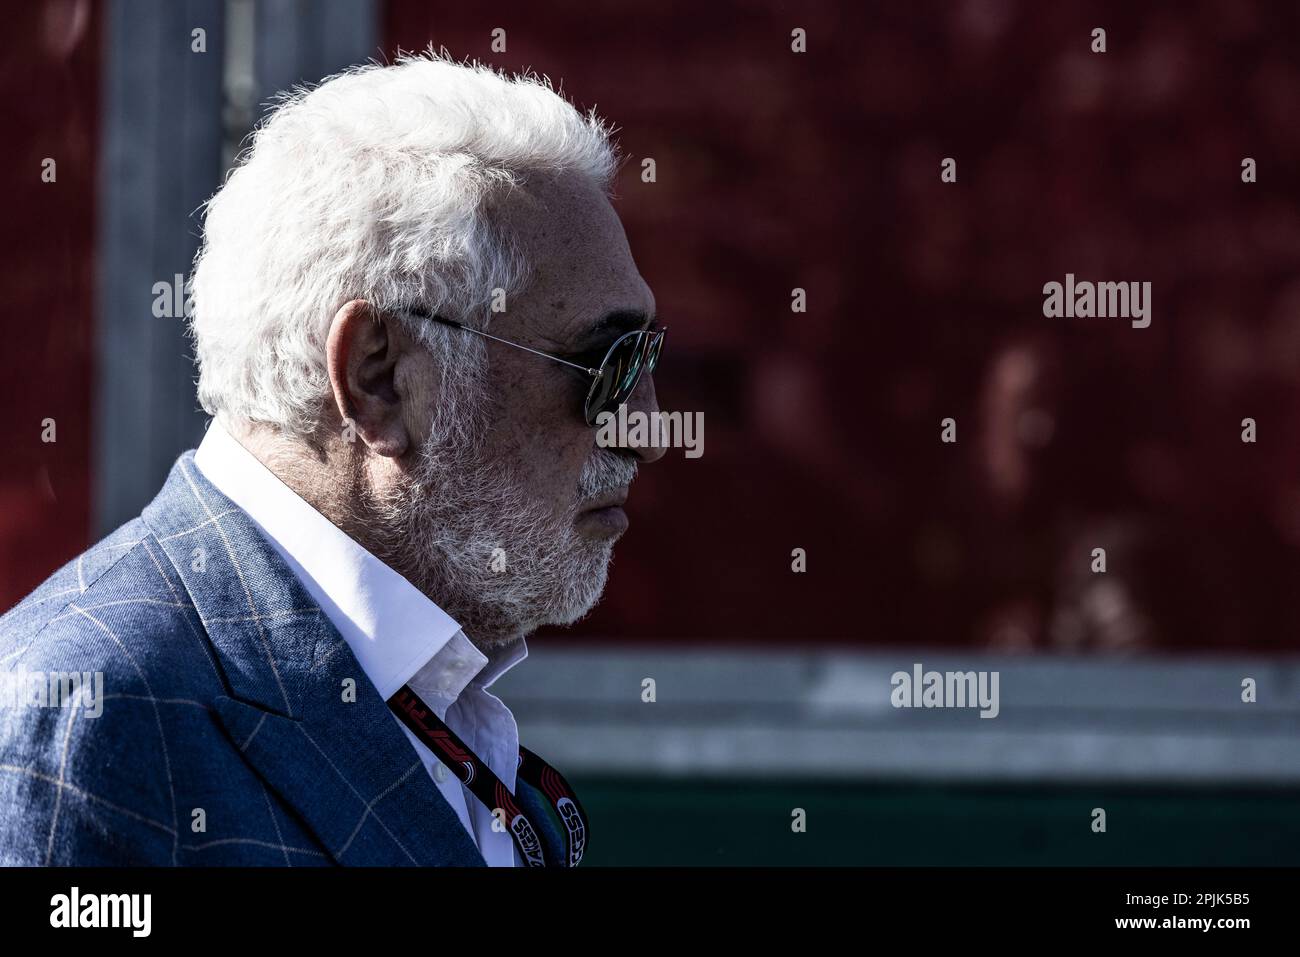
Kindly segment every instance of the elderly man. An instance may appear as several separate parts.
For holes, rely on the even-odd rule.
[[[601,448],[595,424],[620,407],[658,414],[651,376],[664,336],[608,195],[619,158],[600,119],[580,114],[545,83],[426,55],[352,70],[283,102],[256,135],[250,152],[206,207],[204,238],[194,271],[192,330],[199,368],[198,397],[213,419],[197,452],[185,452],[145,512],[63,568],[0,621],[0,658],[10,685],[26,689],[0,708],[0,862],[7,864],[576,865],[588,842],[585,814],[563,776],[521,745],[514,718],[488,687],[526,655],[525,636],[542,625],[574,623],[599,600],[636,466],[662,455],[661,447]]]

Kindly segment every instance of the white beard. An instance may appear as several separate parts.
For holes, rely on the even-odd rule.
[[[544,625],[571,625],[595,607],[604,589],[612,556],[612,542],[584,540],[573,525],[580,506],[595,496],[629,484],[637,472],[636,458],[598,447],[583,469],[571,508],[557,518],[545,504],[529,494],[512,463],[484,463],[479,446],[459,442],[424,448],[410,481],[383,496],[368,496],[362,519],[373,550],[456,619],[468,637],[484,650],[512,642]]]

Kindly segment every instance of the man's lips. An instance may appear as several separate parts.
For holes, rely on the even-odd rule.
[[[627,486],[601,494],[589,500],[577,517],[579,528],[584,529],[583,534],[603,540],[611,540],[617,538],[628,528],[629,520],[621,506],[626,502],[628,495]]]
[[[621,507],[626,503],[628,496],[628,488],[625,486],[600,495],[591,500],[581,511],[585,513],[604,509]]]

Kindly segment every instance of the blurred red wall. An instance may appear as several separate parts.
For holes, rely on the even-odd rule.
[[[434,45],[511,70],[532,67],[614,122],[631,162],[620,179],[618,209],[672,336],[656,383],[665,409],[705,413],[704,457],[672,453],[638,480],[606,600],[576,634],[674,643],[905,644],[1068,651],[1300,649],[1300,390],[1300,65],[1300,10],[1291,0],[1043,4],[1012,0],[856,4],[724,3],[498,2],[489,6],[390,0],[384,6],[386,52]],[[0,470],[0,602],[10,604],[87,543],[91,486],[92,287],[100,5],[53,0],[11,12],[11,42],[0,67],[0,100],[17,135],[0,161],[8,208],[3,232],[4,454]],[[1070,272],[1082,278],[1154,282],[1153,326],[1043,318],[1041,286]],[[1108,548],[1107,576],[1088,573],[1091,549]],[[58,158],[58,185],[40,184],[42,157]],[[957,445],[938,442],[943,417],[959,420]],[[1240,443],[1242,417],[1259,421],[1258,443]],[[1089,52],[1093,27],[1108,29],[1108,53]],[[958,183],[940,183],[939,162],[957,158]],[[807,289],[808,313],[790,313],[790,290]],[[57,419],[58,444],[40,443],[40,421]],[[640,183],[640,159],[656,158],[658,182]],[[1243,156],[1257,159],[1259,182],[1240,182]],[[792,28],[807,30],[809,53],[790,52]],[[807,549],[808,572],[791,573],[794,547]],[[507,30],[507,53],[490,51],[493,28]]]
[[[101,9],[96,3],[64,1],[7,5],[5,30],[8,37],[0,64],[0,102],[8,144],[0,153],[0,176],[6,210],[0,230],[0,325],[5,343],[0,350],[0,372],[5,400],[0,434],[0,606],[6,609],[88,544],[90,521],[92,422],[95,207],[99,127]],[[54,183],[42,182],[42,163],[46,157],[56,160]],[[44,443],[42,421],[54,419],[56,442]]]
[[[672,336],[656,383],[663,408],[705,412],[705,456],[691,461],[674,452],[638,480],[606,601],[577,633],[656,641],[952,645],[1087,652],[1300,647],[1295,581],[1300,580],[1300,254],[1299,8],[1292,2],[1126,2],[700,3],[505,2],[479,7],[390,0],[387,49],[436,47],[512,70],[531,67],[616,122],[629,156],[617,206]],[[1153,281],[1153,326],[1044,319],[1041,286],[1069,271],[1087,279]],[[940,419],[958,419],[958,444],[939,443]],[[1241,444],[1242,417],[1260,421],[1259,443]],[[1089,573],[1092,548],[1108,549],[1107,575]],[[808,289],[808,313],[790,313],[791,288]],[[657,159],[658,183],[640,183],[640,159]],[[1259,183],[1240,182],[1243,156],[1258,160]],[[940,161],[958,159],[958,183],[940,183]],[[807,30],[808,54],[790,52],[792,28]],[[808,573],[791,573],[792,548],[807,549]],[[1089,50],[1096,26],[1109,32],[1105,55]],[[506,29],[507,52],[490,49],[496,27]]]

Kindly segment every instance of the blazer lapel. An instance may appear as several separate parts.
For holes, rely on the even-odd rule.
[[[430,778],[417,753],[344,640],[247,515],[205,480],[188,451],[178,460],[160,493],[143,515],[179,575],[212,642],[228,691],[215,699],[216,714],[245,759],[286,803],[293,807],[336,861],[348,865],[485,865],[482,855]]]
[[[359,666],[345,642],[331,652],[322,644],[323,659],[313,661],[319,676],[312,691],[303,695],[300,712],[295,719],[225,695],[216,699],[217,714],[246,759],[287,803],[294,807],[339,864],[352,865],[482,865],[486,863],[457,816],[438,791],[413,747]],[[345,700],[345,691],[355,682],[355,701]]]

